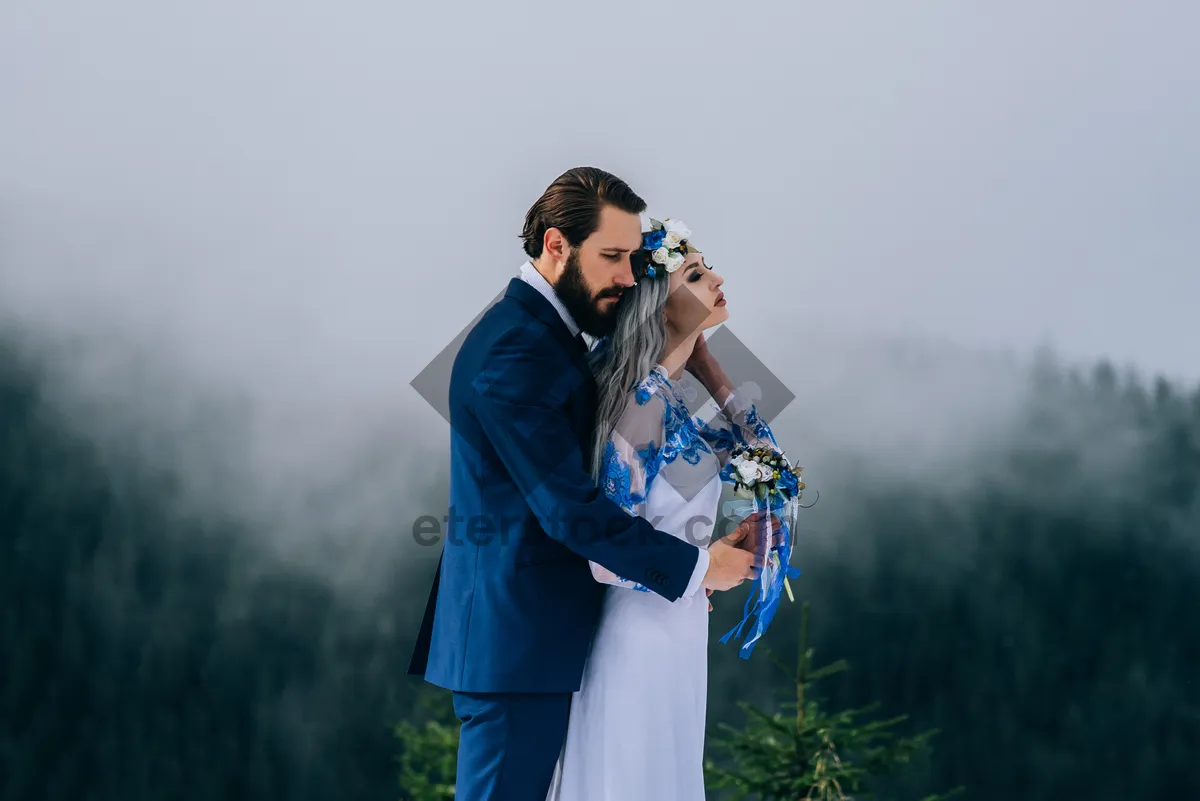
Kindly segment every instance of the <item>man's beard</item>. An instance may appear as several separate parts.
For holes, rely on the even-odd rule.
[[[612,333],[616,325],[619,303],[613,303],[607,311],[600,311],[599,302],[602,298],[618,296],[622,290],[618,287],[607,288],[593,296],[587,288],[579,261],[579,251],[574,249],[568,258],[563,275],[554,288],[558,297],[581,330],[594,337],[603,337]]]

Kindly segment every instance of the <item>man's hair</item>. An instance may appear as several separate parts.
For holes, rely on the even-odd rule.
[[[521,236],[526,254],[534,260],[542,255],[545,232],[551,228],[559,229],[572,247],[577,247],[597,229],[602,208],[608,204],[631,214],[642,214],[646,208],[646,202],[634,192],[625,181],[603,170],[592,167],[576,167],[562,174],[549,186],[527,212]]]

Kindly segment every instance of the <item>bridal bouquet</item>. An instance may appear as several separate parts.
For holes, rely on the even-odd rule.
[[[721,638],[723,644],[732,636],[740,637],[752,617],[758,616],[740,650],[741,658],[748,658],[756,643],[766,631],[785,591],[790,601],[794,599],[788,579],[798,577],[801,571],[789,565],[792,548],[792,536],[804,484],[800,475],[804,468],[792,466],[783,453],[769,446],[754,446],[738,445],[732,452],[732,457],[721,470],[720,477],[733,486],[735,496],[745,500],[734,508],[735,513],[768,512],[762,518],[767,529],[759,540],[763,555],[761,573],[748,598],[741,623]],[[771,514],[777,515],[780,521],[779,530],[772,530]]]
[[[739,445],[732,451],[732,458],[722,471],[722,478],[733,483],[735,496],[748,499],[755,498],[762,500],[776,494],[782,503],[794,497],[799,497],[805,485],[799,478],[803,468],[795,468],[790,465],[783,453],[767,447],[753,447]]]

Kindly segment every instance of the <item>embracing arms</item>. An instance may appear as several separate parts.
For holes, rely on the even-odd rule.
[[[647,518],[647,506],[650,487],[663,466],[663,449],[667,444],[667,403],[661,394],[655,391],[643,394],[639,391],[628,394],[626,408],[601,454],[601,487],[604,493],[628,514]],[[739,548],[753,552],[753,542],[746,539],[752,531],[756,531],[757,514],[743,523],[731,534],[711,544],[692,543],[702,548],[707,547],[710,559],[722,560],[729,551]],[[637,582],[625,578],[592,560],[589,564],[594,578],[599,582],[641,591],[650,589]]]
[[[671,600],[696,592],[700,586],[724,590],[754,575],[753,554],[743,551],[714,558],[696,546],[654,528],[647,520],[630,515],[598,489],[585,467],[583,455],[564,409],[576,377],[543,333],[530,326],[505,332],[491,347],[483,370],[470,382],[472,409],[517,486],[547,534],[576,553]]]

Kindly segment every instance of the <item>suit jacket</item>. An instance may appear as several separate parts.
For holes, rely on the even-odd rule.
[[[441,556],[408,672],[436,685],[461,692],[571,692],[578,689],[606,587],[592,579],[589,559],[674,601],[686,591],[698,560],[698,547],[653,528],[645,519],[630,516],[597,488],[588,470],[596,411],[596,391],[582,339],[574,337],[549,301],[525,282],[514,277],[504,296],[483,316],[467,336],[455,360],[450,381],[451,456],[450,505]]]

